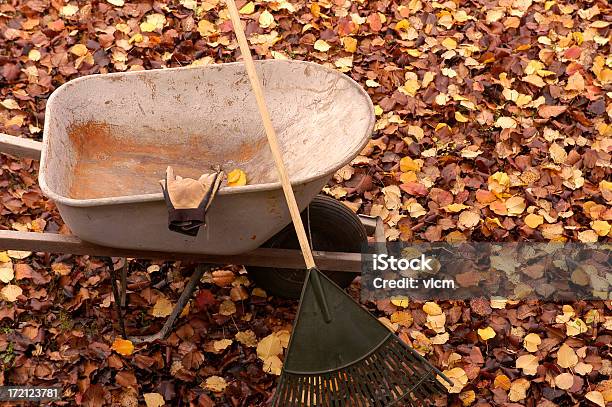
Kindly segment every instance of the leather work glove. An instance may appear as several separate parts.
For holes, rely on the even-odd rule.
[[[160,181],[168,209],[168,226],[170,230],[190,236],[197,236],[200,226],[205,225],[205,215],[213,200],[221,184],[224,175],[220,168],[216,168],[214,172],[204,174],[197,180],[175,176],[173,168],[168,166],[166,172],[166,179]]]

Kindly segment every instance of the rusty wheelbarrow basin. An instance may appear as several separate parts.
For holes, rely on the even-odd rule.
[[[216,254],[235,254],[253,250],[291,222],[246,73],[241,62],[208,66],[86,76],[66,83],[51,96],[47,105],[39,182],[44,193],[55,201],[62,217],[73,233],[84,240],[102,245],[119,248]],[[373,106],[365,91],[354,81],[341,73],[313,63],[271,60],[257,62],[267,101],[300,208],[305,208],[335,172],[357,155],[366,143],[374,124]],[[179,176],[196,177],[218,164],[228,172],[238,167],[247,173],[248,185],[239,187],[222,187],[207,215],[207,226],[201,229],[197,237],[179,235],[167,229],[167,211],[158,181],[163,178],[167,165],[173,166]]]

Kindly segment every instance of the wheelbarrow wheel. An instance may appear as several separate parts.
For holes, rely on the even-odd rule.
[[[363,244],[367,243],[367,233],[358,216],[351,211],[347,206],[332,198],[324,195],[318,195],[302,213],[302,218],[308,233],[310,229],[313,250],[348,252],[361,252]],[[258,286],[264,289],[267,293],[284,298],[299,298],[307,270],[301,270],[266,267],[246,267],[249,274]],[[299,249],[299,244],[292,223],[261,245],[268,248]],[[337,271],[325,271],[324,273],[337,284],[344,288],[348,287],[354,278],[356,274]]]

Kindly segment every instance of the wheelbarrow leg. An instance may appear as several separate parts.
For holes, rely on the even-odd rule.
[[[199,264],[191,276],[179,299],[172,312],[164,324],[160,331],[154,334],[145,336],[140,336],[128,337],[134,344],[153,342],[157,340],[161,340],[165,338],[171,330],[176,320],[179,316],[190,299],[200,279],[205,272],[217,266],[212,264]]]
[[[106,264],[109,269],[111,280],[111,284],[113,293],[114,305],[118,316],[121,333],[123,338],[127,337],[126,333],[124,316],[123,312],[123,308],[121,304],[121,297],[119,293],[119,289],[117,285],[117,275],[113,261],[111,257],[103,257],[103,260]],[[126,266],[125,261],[122,270],[122,276],[125,272]],[[123,289],[123,283],[122,286]]]

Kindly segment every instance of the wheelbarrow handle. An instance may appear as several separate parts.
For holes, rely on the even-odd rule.
[[[40,158],[42,147],[42,143],[34,140],[9,135],[0,133],[0,152],[23,158],[28,158],[36,160],[40,160]]]

